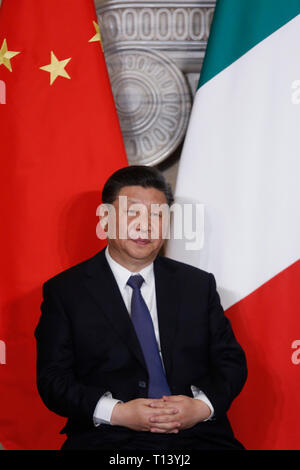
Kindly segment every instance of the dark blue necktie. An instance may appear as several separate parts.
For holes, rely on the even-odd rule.
[[[139,275],[133,275],[128,279],[127,283],[133,290],[131,304],[131,319],[141,346],[148,371],[149,377],[148,398],[160,398],[164,395],[171,395],[163,367],[155,335],[153,323],[149,310],[142,296],[140,289],[144,281],[143,276]]]

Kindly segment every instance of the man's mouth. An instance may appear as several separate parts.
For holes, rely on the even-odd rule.
[[[135,239],[130,239],[138,245],[143,246],[144,246],[150,243],[150,241],[151,240],[142,238],[139,238]]]

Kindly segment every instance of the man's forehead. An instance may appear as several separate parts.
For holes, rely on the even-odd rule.
[[[116,199],[120,202],[126,201],[127,204],[143,204],[147,205],[156,204],[162,204],[167,202],[166,196],[163,191],[160,190],[153,187],[143,187],[138,185],[136,186],[126,186],[121,189]]]
[[[139,205],[153,206],[162,204],[167,202],[162,198],[162,200],[161,201],[153,200],[147,200],[131,197],[127,197],[127,204],[130,205]]]

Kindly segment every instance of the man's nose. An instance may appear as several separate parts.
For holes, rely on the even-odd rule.
[[[147,234],[151,232],[151,217],[150,215],[142,214],[141,215],[137,224],[136,229],[142,233],[143,233]]]

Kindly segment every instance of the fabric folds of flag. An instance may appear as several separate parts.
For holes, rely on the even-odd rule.
[[[43,405],[36,388],[34,330],[38,321],[42,296],[41,285],[51,276],[92,255],[105,245],[96,236],[96,211],[104,182],[113,171],[128,165],[105,63],[93,0],[56,0],[41,2],[33,0],[3,0],[0,10],[0,74],[1,202],[1,299],[0,338],[1,342],[0,385],[0,441],[6,449],[58,449],[65,438],[58,435],[66,420],[56,416]]]
[[[168,256],[193,264],[215,274],[226,313],[232,323],[238,339],[244,348],[247,356],[249,372],[247,384],[231,408],[230,416],[236,436],[250,449],[299,449],[298,423],[300,414],[298,391],[299,364],[300,246],[300,192],[299,188],[300,158],[299,126],[300,122],[299,90],[300,78],[300,0],[253,0],[246,2],[239,0],[218,0],[215,12],[206,54],[180,162],[175,197],[195,200],[204,205],[204,244],[202,249],[194,253],[183,250],[176,240],[169,243],[167,252]]]

